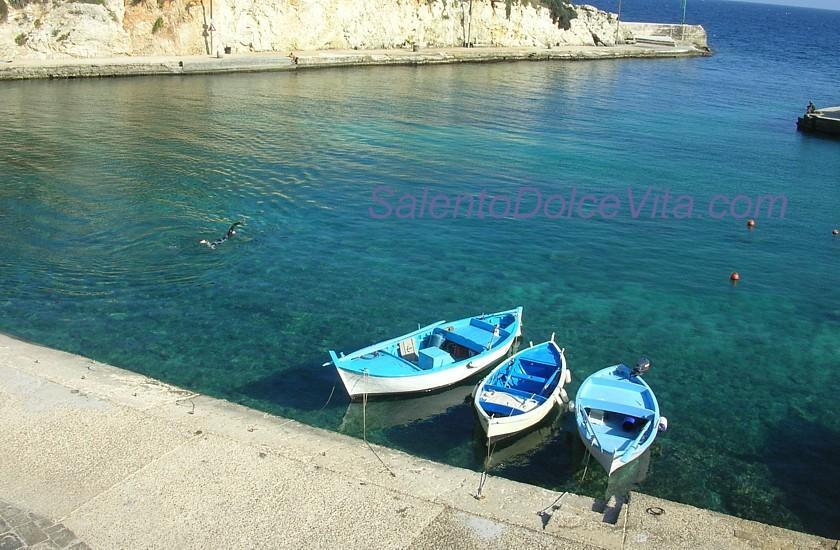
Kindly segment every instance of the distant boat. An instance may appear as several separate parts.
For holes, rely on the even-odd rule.
[[[454,385],[502,359],[521,334],[522,307],[511,310],[471,317],[452,322],[440,321],[401,336],[372,345],[347,355],[329,351],[332,361],[350,397],[426,392]]]
[[[639,457],[653,443],[658,431],[667,429],[667,420],[660,416],[659,405],[650,387],[640,376],[650,368],[650,362],[643,357],[634,370],[622,364],[600,370],[586,378],[578,390],[575,401],[576,421],[580,436],[588,450],[610,474]]]
[[[563,386],[571,381],[571,374],[567,368],[564,350],[555,344],[553,340],[524,349],[497,367],[477,385],[474,395],[474,405],[479,421],[487,436],[488,443],[520,433],[537,424],[558,404],[569,402]]]

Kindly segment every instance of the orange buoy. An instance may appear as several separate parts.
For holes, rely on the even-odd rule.
[[[734,283],[738,282],[740,280],[740,276],[738,272],[732,272],[730,276],[730,281]]]
[[[749,219],[746,223],[748,229],[753,230],[756,225],[756,223],[754,219]]]

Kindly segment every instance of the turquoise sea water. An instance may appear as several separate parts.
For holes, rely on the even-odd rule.
[[[808,102],[840,105],[840,66],[828,44],[837,44],[840,13],[708,1],[695,3],[688,19],[708,26],[716,56],[706,59],[384,68],[206,77],[3,83],[0,87],[0,226],[0,330],[308,423],[359,436],[358,405],[349,406],[339,382],[333,370],[321,367],[328,348],[349,351],[424,323],[524,305],[526,339],[539,341],[556,332],[575,375],[570,394],[591,371],[648,354],[655,366],[648,376],[672,428],[657,440],[643,492],[766,522],[837,538],[840,515],[832,504],[840,489],[840,408],[837,403],[840,356],[840,241],[830,231],[840,225],[840,141],[797,134],[794,120]],[[465,397],[471,389],[467,384],[439,395],[371,404],[369,439],[451,464],[481,470],[486,455]],[[616,196],[621,206],[613,219],[484,217],[372,219],[369,211],[377,185],[402,195],[516,194],[524,186],[549,194]],[[567,414],[494,459],[494,473],[547,487],[603,495],[607,476],[591,467],[582,481],[584,452]],[[760,216],[752,233],[741,218],[711,219],[707,206],[714,196],[786,196],[785,218]],[[693,219],[652,216],[652,197],[669,191],[694,198]],[[221,236],[234,219],[246,222],[239,234],[214,251],[196,243]],[[635,19],[655,19],[679,2],[663,2],[657,11],[648,2]],[[650,187],[652,196],[635,219],[628,206]],[[743,278],[735,288],[727,280],[733,269]]]

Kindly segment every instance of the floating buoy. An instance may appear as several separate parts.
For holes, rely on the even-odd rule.
[[[746,222],[747,228],[751,230],[755,228],[756,224],[755,220],[754,219],[750,219]]]
[[[832,232],[832,234],[836,236],[839,235],[840,235],[840,229],[833,229]]]
[[[740,280],[740,276],[738,272],[732,272],[730,276],[730,281],[734,283],[738,282]]]
[[[658,431],[663,432],[667,431],[668,427],[668,421],[666,417],[661,415],[658,426]]]

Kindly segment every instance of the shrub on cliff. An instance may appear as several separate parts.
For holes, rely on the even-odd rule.
[[[5,2],[4,0],[0,0],[0,23],[5,22],[7,18],[8,14],[8,7]]]
[[[571,24],[571,20],[576,18],[577,14],[573,6],[566,1],[562,0],[541,0],[542,4],[546,6],[549,10],[553,21],[556,25],[564,30],[569,30]]]
[[[573,6],[566,0],[505,0],[505,9],[506,17],[510,20],[513,2],[520,3],[526,6],[542,6],[548,8],[553,22],[560,28],[564,30],[569,30],[571,21],[577,17],[577,13]],[[495,0],[490,0],[491,5],[495,11]]]

